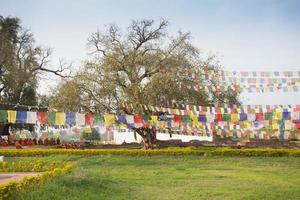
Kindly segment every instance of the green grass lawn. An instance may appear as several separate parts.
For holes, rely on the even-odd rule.
[[[60,177],[31,192],[23,195],[17,199],[51,199],[55,200],[60,199],[70,199],[74,200],[91,199],[151,199],[155,200],[160,199],[218,199],[222,200],[227,199],[296,199],[300,199],[300,158],[294,157],[213,157],[191,156],[155,156],[151,157],[117,156],[95,156],[91,157],[81,156],[60,155],[58,156],[53,156],[34,158],[9,158],[9,160],[27,159],[60,160],[71,161],[77,163],[71,174]]]

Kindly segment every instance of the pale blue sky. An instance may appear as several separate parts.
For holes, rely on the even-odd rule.
[[[271,71],[300,70],[300,42],[299,38],[300,32],[300,1],[294,0],[178,0],[84,0],[53,0],[49,1],[35,0],[0,0],[0,15],[7,16],[17,16],[22,20],[23,26],[30,28],[39,44],[53,48],[52,65],[53,69],[60,57],[75,62],[75,66],[80,66],[80,62],[86,58],[87,51],[86,44],[88,36],[97,29],[101,30],[104,24],[115,23],[125,28],[132,19],[140,19],[149,18],[158,19],[163,18],[170,21],[170,33],[175,34],[178,29],[191,32],[193,37],[193,43],[202,50],[204,54],[216,54],[225,70]],[[279,93],[251,94],[243,94],[244,104],[299,104],[300,93]],[[43,81],[40,91],[45,92],[48,87],[50,81]]]

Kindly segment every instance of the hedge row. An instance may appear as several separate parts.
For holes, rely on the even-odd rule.
[[[89,156],[100,155],[125,155],[142,156],[165,155],[189,155],[212,156],[269,156],[273,157],[286,156],[300,157],[300,149],[274,149],[268,148],[246,149],[218,148],[205,149],[189,147],[185,148],[178,148],[158,149],[152,150],[130,149],[87,149],[83,150],[75,149],[0,149],[0,154],[9,157],[13,157],[36,156],[43,156],[60,154],[77,155],[85,155]]]
[[[0,162],[0,172],[39,172],[50,171],[56,168],[62,167],[63,166],[63,162],[59,161],[55,161],[47,162],[39,160],[32,161],[28,161],[20,160],[21,161],[8,162],[6,161]]]
[[[47,171],[40,174],[36,176],[29,177],[25,177],[19,181],[12,181],[2,185],[0,185],[0,200],[14,199],[17,196],[22,194],[23,193],[36,189],[36,188],[54,177],[62,175],[67,173],[71,171],[72,167],[73,167],[72,164],[67,164],[60,168],[56,168],[50,171]]]

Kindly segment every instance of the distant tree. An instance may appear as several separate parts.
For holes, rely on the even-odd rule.
[[[17,104],[36,105],[37,103],[37,96],[36,92],[38,85],[38,74],[45,72],[49,72],[58,76],[65,77],[62,73],[67,69],[62,65],[56,70],[46,68],[47,64],[48,64],[51,53],[50,49],[40,47],[35,45],[34,37],[31,32],[21,27],[19,18],[13,18],[0,16],[0,95],[1,101]]]

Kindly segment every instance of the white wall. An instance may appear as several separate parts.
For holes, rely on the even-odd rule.
[[[172,138],[170,138],[170,135],[165,133],[157,133],[157,139],[160,140],[171,140],[180,139],[184,142],[187,142],[191,140],[208,141],[212,142],[213,138],[211,137],[193,136],[184,135],[172,134]],[[115,131],[114,134],[114,140],[115,144],[121,144],[125,141],[127,143],[136,142],[140,143],[142,140],[142,139],[137,133],[137,140],[135,140],[133,132],[125,131],[127,132],[121,132]]]

